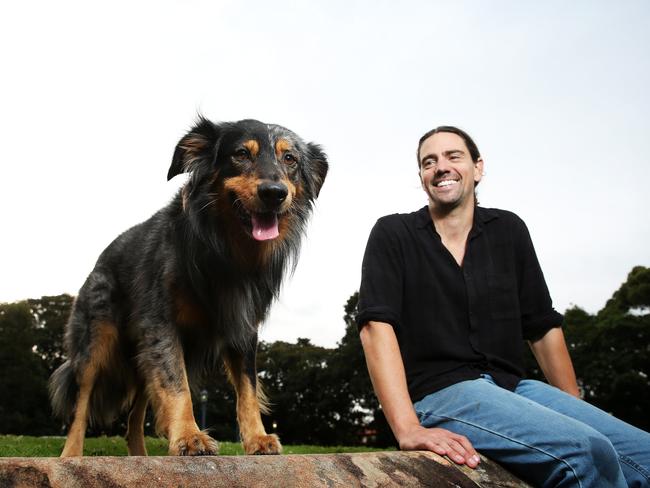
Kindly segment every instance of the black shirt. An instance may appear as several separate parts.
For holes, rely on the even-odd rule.
[[[513,213],[497,209],[475,208],[473,225],[468,237],[462,268],[443,244],[432,223],[428,208],[424,207],[417,212],[387,216],[379,219],[371,232],[364,255],[357,321],[360,328],[369,321],[379,321],[391,324],[395,331],[405,368],[410,398],[414,402],[433,392],[460,381],[477,378],[483,373],[489,373],[500,386],[513,390],[523,375],[523,339],[534,340],[541,337],[551,328],[561,326],[564,317],[553,309],[549,293],[527,229],[523,221]]]

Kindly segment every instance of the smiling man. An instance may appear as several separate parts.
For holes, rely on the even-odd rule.
[[[427,449],[473,468],[479,464],[478,450],[536,486],[626,487],[650,485],[650,436],[579,399],[575,374],[562,331],[563,316],[555,311],[527,229],[523,221],[511,212],[478,207],[475,190],[481,179],[484,164],[477,147],[467,133],[455,127],[443,126],[426,133],[420,140],[417,153],[420,182],[428,198],[428,205],[414,213],[392,215],[379,219],[371,232],[364,256],[357,321],[370,375],[377,395],[401,449]],[[527,340],[549,383],[523,379],[523,340]]]

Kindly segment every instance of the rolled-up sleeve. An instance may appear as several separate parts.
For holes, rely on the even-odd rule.
[[[368,321],[378,321],[391,324],[395,329],[400,327],[403,287],[403,258],[399,243],[394,233],[390,232],[390,226],[385,217],[376,222],[371,232],[367,243],[362,266],[362,275],[359,293],[359,308],[356,320],[360,330]]]
[[[519,225],[517,231],[516,244],[519,248],[517,253],[519,257],[518,268],[518,276],[519,298],[521,314],[522,331],[524,339],[534,341],[545,335],[547,331],[553,328],[563,326],[563,315],[559,313],[553,308],[551,297],[528,230],[524,222],[518,219]]]

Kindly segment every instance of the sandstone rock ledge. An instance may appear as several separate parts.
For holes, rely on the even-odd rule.
[[[86,488],[93,487],[121,488],[186,487],[295,487],[299,488],[334,487],[449,487],[468,488],[529,487],[491,461],[484,458],[476,470],[458,466],[435,454],[421,451],[403,452],[384,452],[313,455],[176,457],[114,457],[54,458],[0,458],[0,487]]]

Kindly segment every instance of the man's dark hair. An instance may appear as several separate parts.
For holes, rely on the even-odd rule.
[[[480,157],[480,153],[477,146],[469,135],[465,131],[453,126],[440,126],[429,131],[422,136],[419,141],[417,152],[418,168],[420,165],[420,149],[425,140],[437,133],[446,132],[455,134],[463,139],[471,156],[472,160],[476,163]]]

